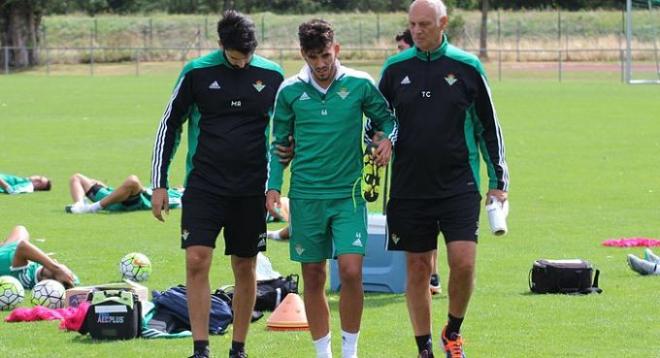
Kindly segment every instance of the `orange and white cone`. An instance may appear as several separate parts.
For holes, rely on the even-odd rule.
[[[267,328],[270,330],[280,331],[307,330],[309,329],[303,301],[299,295],[294,293],[289,293],[273,312],[267,321]]]

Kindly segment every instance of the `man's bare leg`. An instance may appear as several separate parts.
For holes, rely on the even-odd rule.
[[[431,294],[429,288],[429,283],[432,265],[431,263],[432,251],[420,253],[406,252],[407,262],[407,281],[406,298],[409,314],[413,328],[414,335],[417,336],[431,335]]]
[[[339,308],[340,314],[342,333],[342,357],[357,357],[357,352],[358,338],[363,310],[364,296],[362,278],[363,255],[357,254],[346,254],[338,257],[338,261],[339,273],[341,284]]]
[[[72,175],[69,182],[70,188],[70,193],[74,203],[81,202],[85,197],[85,195],[94,184],[106,185],[99,181],[95,179],[89,178],[84,175],[80,173],[75,173],[77,174]]]
[[[134,175],[130,175],[124,182],[109,195],[101,200],[100,203],[101,208],[105,208],[112,204],[119,203],[124,201],[133,196],[140,194],[144,189],[138,177]]]
[[[13,242],[24,241],[29,241],[29,234],[25,226],[17,225],[12,230],[6,239],[0,245],[0,247]]]
[[[235,283],[234,298],[232,301],[232,306],[234,313],[232,341],[244,344],[246,340],[254,306],[256,301],[256,256],[248,258],[244,258],[232,255],[231,260]]]
[[[186,249],[186,288],[189,314],[193,341],[204,341],[208,342],[209,336],[209,323],[210,307],[211,303],[210,294],[209,273],[211,265],[213,253],[213,248],[202,246],[191,246]]]

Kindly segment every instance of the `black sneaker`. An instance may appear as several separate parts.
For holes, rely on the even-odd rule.
[[[248,356],[246,352],[245,351],[241,351],[235,352],[232,350],[230,350],[229,354],[229,358],[247,358]]]
[[[202,353],[196,352],[191,356],[188,358],[209,358],[209,356],[208,352]]]
[[[418,358],[432,358],[434,357],[433,353],[430,349],[426,349],[419,353]]]
[[[439,277],[437,274],[432,274],[430,280],[430,290],[432,295],[440,294],[442,292],[441,287],[441,285]]]

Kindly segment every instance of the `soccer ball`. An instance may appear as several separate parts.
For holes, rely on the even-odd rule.
[[[138,282],[147,280],[147,279],[151,273],[152,269],[151,263],[148,257],[143,254],[134,252],[126,255],[120,260],[119,268],[123,278],[126,278]]]
[[[50,279],[39,281],[32,289],[32,298],[31,300],[32,304],[42,306],[53,309],[58,308],[63,308],[64,304],[65,290],[64,286],[60,282]]]
[[[20,282],[15,278],[11,276],[0,276],[0,310],[10,310],[22,302],[25,294],[24,289]]]

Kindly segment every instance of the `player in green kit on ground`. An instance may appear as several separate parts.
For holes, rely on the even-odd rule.
[[[65,212],[74,214],[93,213],[103,210],[113,212],[122,212],[142,210],[151,210],[151,204],[152,190],[144,187],[136,175],[131,175],[116,189],[111,187],[96,179],[91,178],[79,173],[75,173],[70,179],[70,193],[73,200],[73,204],[65,206]],[[181,207],[181,200],[183,193],[183,189],[177,188],[168,188],[169,208],[172,209]],[[85,202],[86,197],[91,203]]]
[[[369,75],[343,66],[338,62],[339,44],[334,41],[334,30],[328,22],[314,19],[299,26],[301,52],[306,64],[298,74],[286,80],[278,91],[273,118],[273,136],[267,197],[267,208],[273,215],[280,204],[280,192],[282,185],[284,164],[277,160],[277,146],[288,146],[290,135],[295,142],[295,152],[291,164],[290,193],[290,258],[302,264],[305,308],[318,357],[331,357],[328,302],[325,296],[326,260],[337,256],[341,283],[339,308],[342,332],[342,351],[344,357],[356,357],[358,337],[363,306],[362,265],[367,236],[366,221],[367,215],[365,202],[361,195],[360,183],[363,169],[362,131],[364,114],[370,117],[374,127],[384,133],[384,138],[377,144],[376,159],[381,166],[388,163],[396,133],[395,118]]]
[[[18,279],[25,289],[30,289],[34,287],[37,282],[46,279],[53,279],[62,283],[65,288],[70,288],[78,284],[78,279],[68,267],[54,260],[36,246],[29,242],[30,237],[27,229],[23,226],[15,226],[4,241],[0,243],[0,276],[5,275],[10,275]]]
[[[49,191],[51,188],[51,181],[44,176],[38,175],[34,175],[27,177],[22,177],[4,173],[0,173],[0,194],[12,194],[31,193],[35,191]]]

